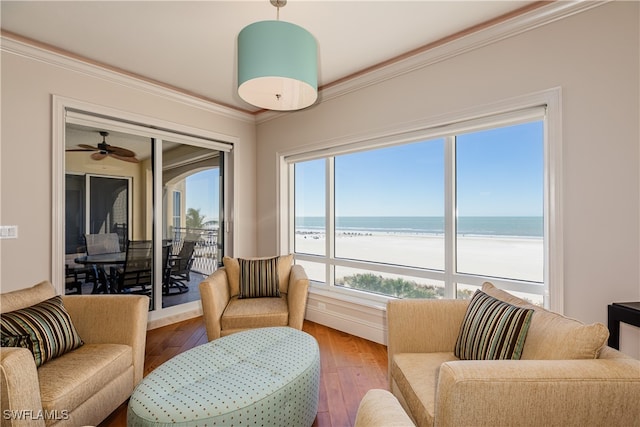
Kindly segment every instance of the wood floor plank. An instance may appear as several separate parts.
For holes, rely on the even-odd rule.
[[[388,389],[387,370],[387,352],[385,346],[312,322],[304,321],[303,330],[313,336],[319,344],[321,363],[320,388],[317,417],[314,422],[313,427],[352,427],[360,400],[369,389],[374,388]],[[145,352],[145,376],[169,359],[191,348],[207,342],[206,332],[202,317],[199,317],[148,331]],[[127,401],[98,426],[100,427],[117,427],[126,426]]]
[[[358,367],[354,366],[350,366],[348,367],[344,367],[338,368],[338,378],[340,383],[344,407],[347,413],[350,424],[353,425],[356,415],[359,403],[364,395],[358,386],[357,375],[357,371]]]
[[[341,367],[354,366],[360,363],[360,359],[358,347],[355,341],[357,341],[356,337],[340,331],[336,331],[330,334],[330,340],[332,348],[331,353],[336,363],[336,367]]]
[[[322,412],[318,411],[316,418],[313,423],[312,427],[332,427],[330,415],[328,411]],[[341,426],[337,426],[335,427],[339,427]]]
[[[347,409],[345,405],[345,396],[341,387],[340,378],[338,373],[330,373],[321,376],[326,388],[328,405],[330,409],[329,413],[332,426],[339,426],[348,427],[352,426]]]

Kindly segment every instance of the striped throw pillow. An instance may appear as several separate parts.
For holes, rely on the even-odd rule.
[[[17,346],[27,348],[33,353],[36,366],[41,366],[46,362],[76,348],[80,347],[83,343],[74,326],[69,315],[65,309],[60,296],[56,296],[29,307],[2,314],[0,318],[0,331],[2,346]]]
[[[278,257],[272,257],[274,258],[249,260],[238,258],[239,266],[239,277],[240,289],[239,298],[280,297],[278,270]]]
[[[533,313],[532,309],[517,307],[492,297],[478,289],[474,294],[467,309],[457,340],[454,353],[457,357],[463,360],[473,360],[520,359],[522,351]]]

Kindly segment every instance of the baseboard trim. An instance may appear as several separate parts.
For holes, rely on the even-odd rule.
[[[335,300],[335,305],[327,301],[326,297],[323,298],[321,303],[310,295],[305,318],[310,321],[381,344],[385,345],[387,344],[386,311],[362,306],[352,307],[345,307],[351,305],[355,305],[339,300]],[[363,317],[355,317],[354,314],[359,315]]]
[[[378,306],[372,306],[360,304],[342,299],[330,297],[325,295],[318,295],[310,293],[308,300],[305,318],[310,321],[356,336],[381,344],[386,345],[387,341],[386,311]],[[156,317],[154,312],[150,312],[147,325],[147,330],[152,330],[196,317],[202,316],[202,308],[199,304],[193,307],[176,306],[174,313],[166,313],[174,308],[167,309],[162,317]]]
[[[202,311],[201,307],[196,309],[190,310],[159,318],[153,319],[149,319],[147,325],[147,330],[150,330],[173,324],[179,322],[191,319],[197,317],[202,316]]]

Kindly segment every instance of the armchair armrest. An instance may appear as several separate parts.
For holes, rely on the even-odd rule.
[[[64,306],[70,315],[78,333],[85,343],[110,343],[131,345],[133,351],[134,377],[134,386],[142,379],[144,370],[144,360],[149,303],[148,297],[140,295],[72,295],[63,297]]]
[[[638,400],[640,393],[640,361],[631,359],[589,360],[539,360],[463,361],[447,362],[441,365],[436,395],[436,424],[444,426],[475,425],[495,425],[504,424],[506,420],[515,420],[518,425],[531,426],[546,425],[569,426],[600,425],[637,425],[640,415]]]
[[[302,330],[303,323],[306,309],[306,304],[308,296],[309,280],[305,271],[301,265],[294,265],[291,267],[288,288],[287,300],[289,312],[289,326],[297,329]]]
[[[223,267],[218,269],[206,279],[199,284],[204,319],[207,335],[209,341],[220,337],[221,329],[220,320],[224,310],[230,299],[230,294],[226,269]]]
[[[7,427],[16,425],[28,427],[44,426],[44,419],[36,417],[38,411],[42,411],[42,407],[37,370],[33,356],[28,349],[13,347],[2,347],[0,351],[0,390],[2,414],[2,427]],[[29,414],[33,414],[32,419],[23,417]]]
[[[354,427],[414,427],[416,426],[404,410],[396,397],[387,390],[375,389],[370,389],[364,396],[359,405],[354,423]]]

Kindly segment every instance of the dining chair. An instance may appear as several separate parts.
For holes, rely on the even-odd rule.
[[[84,234],[87,255],[97,255],[122,252],[121,251],[120,241],[117,233],[99,233],[95,234]],[[95,277],[93,293],[97,293],[99,289],[98,283],[108,284],[112,279],[103,265],[92,265],[90,268],[92,271],[91,275]],[[104,292],[109,292],[106,288]]]
[[[164,290],[165,295],[179,294],[187,292],[189,288],[187,284],[190,280],[190,273],[193,263],[196,241],[190,240],[185,240],[182,245],[181,249],[177,255],[170,255],[168,261],[168,283]]]
[[[85,234],[86,249],[88,255],[96,255],[100,254],[121,252],[119,238],[117,233],[100,233],[98,234]]]
[[[79,273],[76,268],[70,267],[69,264],[65,264],[65,295],[76,294],[82,294],[82,281],[80,280]]]
[[[140,241],[128,241],[126,251],[125,263],[121,266],[112,268],[112,283],[111,288],[118,293],[133,293],[151,295],[153,285],[152,276],[153,261],[152,263],[153,243],[151,240],[142,240]]]

